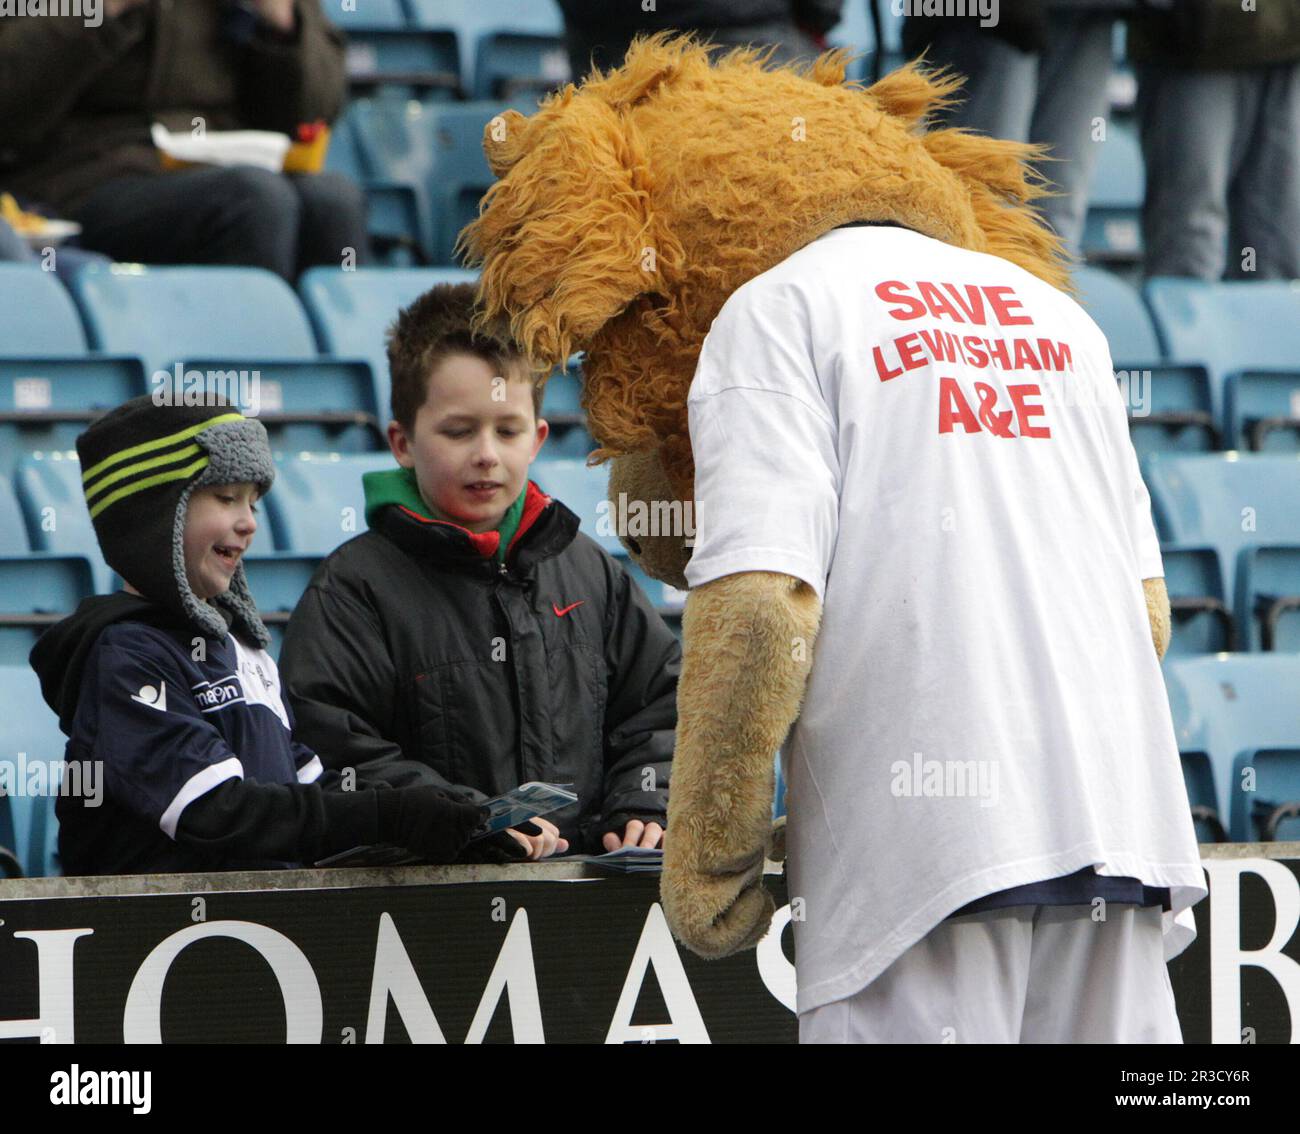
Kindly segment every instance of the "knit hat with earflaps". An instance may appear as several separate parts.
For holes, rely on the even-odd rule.
[[[274,468],[264,426],[225,404],[194,406],[159,406],[147,395],[126,402],[90,426],[76,441],[87,503],[103,555],[114,571],[148,598],[180,614],[206,636],[224,639],[229,629],[218,608],[228,613],[233,627],[265,649],[271,641],[250,594],[242,561],[238,564],[227,591],[204,603],[189,586],[184,559],[184,533],[189,500],[196,487],[253,482],[264,496],[274,480]]]

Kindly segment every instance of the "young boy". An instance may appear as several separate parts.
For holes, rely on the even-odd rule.
[[[226,406],[164,407],[146,396],[127,402],[91,426],[77,441],[87,502],[105,559],[127,583],[124,592],[91,598],[39,639],[30,659],[69,739],[66,759],[102,761],[104,796],[99,806],[61,795],[57,803],[63,869],[69,875],[244,869],[305,864],[361,844],[393,843],[434,861],[449,862],[459,854],[486,812],[428,786],[389,788],[400,769],[349,792],[310,749],[295,739],[275,663],[264,649],[270,641],[249,592],[242,563],[258,527],[255,503],[270,487],[274,472],[264,427]]]
[[[441,784],[476,802],[532,780],[572,784],[580,800],[519,837],[534,858],[569,850],[597,853],[624,845],[659,846],[664,833],[680,645],[624,570],[579,528],[578,517],[527,478],[549,429],[540,415],[541,388],[511,343],[470,333],[475,290],[465,285],[435,287],[400,314],[388,337],[394,408],[388,441],[400,468],[365,476],[367,530],[328,557],[291,618],[282,653],[286,686],[303,734],[332,766],[404,759],[422,761]]]

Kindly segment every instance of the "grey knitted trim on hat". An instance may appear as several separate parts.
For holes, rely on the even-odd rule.
[[[272,642],[253,600],[242,561],[237,567],[227,591],[208,602],[199,599],[190,587],[184,561],[184,531],[189,501],[195,489],[211,485],[255,483],[264,496],[274,481],[274,467],[264,426],[251,418],[212,426],[198,434],[194,440],[209,454],[209,464],[186,488],[178,502],[173,530],[173,566],[181,603],[185,613],[207,636],[224,639],[228,631],[226,622],[212,603],[228,611],[239,629],[260,647],[267,648]]]

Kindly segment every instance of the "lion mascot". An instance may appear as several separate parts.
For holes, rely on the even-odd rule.
[[[690,38],[660,35],[635,42],[622,66],[551,94],[530,117],[509,110],[486,126],[484,144],[496,180],[461,240],[469,262],[481,265],[481,320],[507,329],[540,369],[584,351],[584,405],[614,503],[636,501],[692,522],[619,537],[649,575],[689,591],[661,901],[674,934],[698,955],[717,958],[754,945],[770,928],[774,904],[764,884],[778,748],[788,784],[786,846],[802,1040],[1179,1040],[1164,962],[1190,940],[1188,907],[1205,892],[1159,665],[1170,630],[1159,552],[1104,337],[1071,297],[1061,246],[1031,205],[1044,191],[1028,146],[927,126],[927,118],[956,94],[961,80],[907,66],[867,88],[845,79],[846,53],[830,52],[806,67],[775,67],[755,49],[720,55]],[[1081,997],[1100,998],[1096,1011],[1055,1011]]]

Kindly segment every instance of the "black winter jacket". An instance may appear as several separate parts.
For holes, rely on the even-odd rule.
[[[681,646],[630,577],[597,543],[579,532],[576,515],[529,483],[522,520],[503,566],[465,529],[390,503],[367,514],[371,530],[340,546],[319,568],[288,624],[280,665],[300,737],[316,748],[326,768],[380,771],[388,763],[410,759],[428,766],[429,782],[457,789],[476,802],[531,780],[573,784],[580,802],[551,816],[574,852],[599,852],[602,833],[623,828],[631,817],[665,824]]]

